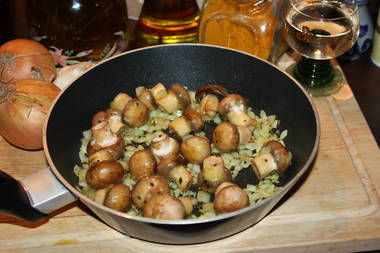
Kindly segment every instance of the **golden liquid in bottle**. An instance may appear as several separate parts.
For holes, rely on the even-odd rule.
[[[271,51],[273,37],[275,29],[276,19],[272,12],[271,2],[263,0],[208,0],[204,6],[199,28],[198,41],[201,43],[213,44],[241,50],[252,54],[264,59],[268,59]]]
[[[78,61],[98,61],[125,50],[128,42],[128,16],[126,0],[58,0],[54,1],[46,0],[27,0],[27,10],[28,20],[31,26],[33,38],[55,52],[57,57],[63,56],[61,60],[67,63],[74,63]]]
[[[197,40],[197,31],[200,12],[196,0],[145,0],[141,12],[134,34],[133,42],[133,48],[142,47],[151,45],[175,43],[196,42]]]

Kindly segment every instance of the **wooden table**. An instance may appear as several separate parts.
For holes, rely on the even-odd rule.
[[[268,216],[256,225],[238,234],[222,240],[196,245],[178,246],[155,244],[128,237],[114,230],[103,223],[78,201],[48,216],[49,218],[35,224],[26,222],[4,214],[0,214],[0,252],[156,252],[218,252],[301,252],[351,252],[380,249],[380,217],[379,202],[380,180],[379,166],[380,152],[349,86],[345,86],[339,93],[332,97],[314,99],[321,121],[321,140],[319,152],[315,163],[307,174],[299,183]],[[47,166],[43,151],[30,152],[21,150],[0,139],[0,169],[19,179]]]

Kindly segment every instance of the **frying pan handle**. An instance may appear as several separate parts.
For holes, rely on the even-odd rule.
[[[8,213],[20,218],[33,222],[45,218],[47,214],[64,206],[76,200],[76,197],[61,184],[53,174],[49,168],[45,168],[29,176],[18,181],[4,172],[0,171],[0,211]]]

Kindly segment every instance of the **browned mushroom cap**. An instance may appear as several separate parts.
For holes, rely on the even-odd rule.
[[[201,102],[202,98],[208,94],[216,95],[216,96],[224,98],[225,97],[229,95],[229,93],[225,88],[218,85],[205,85],[205,86],[198,88],[196,92],[195,97],[198,102]]]
[[[156,169],[157,174],[165,177],[168,176],[169,171],[175,167],[179,165],[181,165],[185,164],[185,160],[184,159],[180,154],[176,153],[171,155],[170,156],[160,160],[160,161]]]
[[[203,166],[198,176],[198,185],[201,190],[211,193],[214,193],[216,189],[221,183],[225,182],[229,182],[232,180],[232,176],[229,170],[224,167],[224,163],[222,157],[212,156],[208,156],[203,162]]]
[[[166,179],[160,176],[156,175],[151,175],[153,176],[145,176],[140,178],[135,185],[132,190],[132,200],[136,207],[141,209],[153,195],[160,193],[169,193],[169,187],[168,183]]]
[[[213,136],[213,141],[215,145],[218,150],[225,153],[234,150],[238,147],[239,141],[239,133],[237,127],[233,124],[229,122],[222,122],[214,129]]]
[[[202,163],[204,159],[210,155],[211,151],[209,141],[206,137],[200,136],[193,136],[184,140],[181,144],[180,150],[186,160],[191,163],[198,163],[196,164]]]
[[[124,175],[124,170],[119,162],[112,160],[107,161],[103,161],[92,166],[90,168],[87,172],[86,176],[86,180],[89,186],[95,189],[99,189],[104,188],[112,184],[120,183]]]
[[[147,149],[137,151],[130,157],[129,162],[129,169],[132,176],[137,179],[141,177],[141,176],[152,175],[154,171],[157,164],[156,160],[151,150]]]
[[[144,207],[143,212],[144,217],[160,219],[183,219],[186,214],[186,210],[181,201],[178,199],[168,194],[157,194],[150,198]]]
[[[111,160],[115,160],[115,159],[111,153],[108,149],[103,149],[96,151],[90,155],[89,156],[88,161],[90,166],[91,166],[97,163],[104,161]]]
[[[227,115],[227,113],[231,111],[231,110],[238,111],[246,111],[248,107],[248,103],[246,99],[240,95],[238,94],[230,94],[220,101],[218,105],[218,111],[221,115],[223,117]]]
[[[221,190],[217,189],[217,193],[218,192],[215,196],[214,203],[214,208],[216,212],[218,214],[231,212],[239,210],[248,206],[249,206],[249,199],[247,193],[235,184],[227,183],[229,184],[225,185],[222,184],[217,188],[222,187],[222,189]]]
[[[266,153],[270,153],[273,157],[277,165],[277,172],[281,175],[291,164],[292,155],[280,142],[271,140],[265,143],[261,149],[259,153],[262,154]]]
[[[112,209],[119,211],[128,211],[130,208],[132,204],[131,195],[131,191],[129,187],[127,185],[123,184],[116,184],[112,186],[112,187],[108,192],[105,199],[104,204],[106,206]]]
[[[123,112],[123,119],[129,127],[138,127],[143,125],[147,123],[149,119],[149,108],[139,100],[137,99],[131,99],[125,106]]]
[[[149,89],[145,87],[141,86],[136,88],[136,94],[138,99],[148,107],[151,111],[155,109],[156,108],[156,104],[153,96]]]
[[[173,92],[176,96],[178,100],[179,106],[178,110],[179,109],[183,110],[189,107],[191,103],[191,100],[187,90],[181,85],[179,84],[172,84],[167,90]]]
[[[197,111],[193,109],[189,108],[189,109],[184,110],[183,115],[185,119],[189,122],[190,122],[191,130],[195,132],[201,131],[204,127],[204,123],[201,114]]]

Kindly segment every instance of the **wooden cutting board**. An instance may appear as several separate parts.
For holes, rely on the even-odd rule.
[[[380,249],[380,217],[379,204],[380,176],[380,152],[348,85],[345,85],[339,93],[332,97],[314,99],[321,121],[321,139],[319,152],[316,160],[310,171],[301,181],[269,215],[256,225],[234,236],[213,242],[195,245],[176,246],[151,243],[127,237],[109,227],[96,218],[88,209],[78,202],[55,212],[47,219],[35,224],[26,222],[4,214],[0,214],[0,252],[81,252],[85,251],[92,252],[176,252],[186,253],[203,252],[295,252],[347,252]],[[43,151],[30,152],[21,150],[0,139],[0,169],[19,179],[47,166]]]

